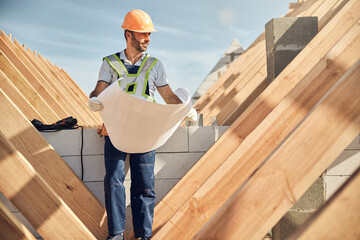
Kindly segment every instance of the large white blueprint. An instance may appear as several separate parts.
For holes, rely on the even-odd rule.
[[[183,100],[183,104],[161,104],[147,101],[133,96],[122,91],[117,82],[114,82],[101,93],[98,97],[102,104],[103,108],[100,113],[109,136],[112,143],[116,148],[124,152],[131,153],[141,153],[153,150],[161,146],[165,143],[178,127],[182,121],[188,114],[192,108],[189,91],[184,88],[179,88],[173,92]]]

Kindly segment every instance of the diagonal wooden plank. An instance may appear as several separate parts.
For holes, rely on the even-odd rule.
[[[80,109],[79,108],[73,100],[72,102],[72,96],[71,96],[69,91],[64,88],[63,87],[55,76],[51,73],[47,67],[43,65],[33,52],[30,51],[32,50],[25,50],[25,48],[21,46],[19,42],[14,39],[14,43],[22,52],[26,57],[41,74],[46,81],[51,85],[60,96],[63,100],[64,99],[74,113],[73,116],[79,119],[79,124],[83,124],[85,128],[87,127],[89,121],[87,117],[82,116],[81,114],[76,111],[76,109]]]
[[[334,239],[332,240],[341,239],[360,239],[360,215],[357,213],[360,213],[360,166],[354,173],[326,203],[302,226],[297,232],[290,236],[289,240],[303,240]]]
[[[35,240],[34,236],[33,236],[27,228],[10,212],[2,202],[0,202],[0,238],[3,240],[12,240],[16,239],[23,240]]]
[[[31,71],[27,75],[27,79],[31,82],[33,87],[36,89],[42,88],[46,90],[52,97],[52,99],[46,99],[46,96],[44,96],[44,100],[48,103],[54,100],[56,103],[55,108],[52,107],[60,117],[75,116],[72,108],[68,104],[64,98],[58,93],[44,77],[35,67],[29,59],[24,55],[24,51],[25,51],[23,47],[15,44],[16,40],[14,38],[14,44],[11,40],[2,30],[1,32],[1,40],[5,43],[7,47],[11,49],[16,56],[26,67],[24,71],[24,77],[26,70]],[[60,112],[56,111],[56,108],[59,108],[63,109],[63,113],[60,109]],[[80,125],[82,120],[78,118]],[[39,81],[38,85],[35,81]]]
[[[16,149],[4,135],[0,132],[0,188],[3,193],[12,203],[27,219],[34,227],[38,231],[40,235],[47,239],[51,239],[55,236],[59,239],[96,239],[84,225],[51,188],[24,157],[21,153],[19,153]]]
[[[89,97],[85,95],[85,94],[80,87],[76,84],[74,80],[62,71],[60,70],[58,66],[54,65],[53,68],[58,75],[62,77],[62,78],[67,84],[67,85],[72,87],[73,97],[78,99],[79,102],[81,106],[81,109],[89,118],[90,116],[94,123],[94,125],[98,124],[98,127],[101,127],[102,121],[100,114],[97,111],[96,113],[91,111],[88,106],[88,101]]]
[[[224,124],[229,125],[237,118],[244,108],[248,106],[250,102],[254,100],[266,87],[265,82],[256,78],[255,73],[263,71],[265,69],[266,71],[266,62],[267,61],[263,60],[261,65],[260,61],[257,66],[254,70],[253,74],[249,73],[245,76],[242,75],[235,79],[233,83],[234,87],[228,88],[232,91],[225,92],[221,92],[221,95],[216,95],[212,94],[212,101],[205,106],[202,107],[200,113],[204,114],[204,125],[210,125],[210,116],[219,116],[218,124]],[[330,8],[325,4],[324,5],[324,0],[315,3],[308,9],[300,14],[302,16],[311,16],[315,10],[326,9]],[[245,86],[249,87],[248,82],[258,81],[258,84],[250,83],[254,86],[250,90],[246,91],[242,88]],[[325,23],[327,22],[323,19],[323,15],[316,12],[318,17],[323,20],[319,26],[320,30]],[[330,6],[334,5],[334,1],[339,1],[337,0],[329,0],[325,2],[332,2]],[[264,39],[257,44],[265,45]],[[263,51],[260,56],[265,57],[265,51]],[[288,13],[287,16],[296,16],[292,13]],[[259,61],[262,59],[258,57],[255,61]],[[234,100],[232,102],[228,102],[233,98],[234,96]],[[224,120],[231,117],[231,120]],[[256,79],[252,79],[253,76]],[[226,105],[224,109],[225,103]],[[231,116],[229,117],[229,113]]]
[[[219,79],[215,82],[207,92],[207,93],[200,97],[196,103],[194,104],[194,108],[199,108],[201,113],[209,107],[208,105],[213,103],[215,99],[223,93],[233,82],[246,68],[251,62],[250,58],[254,58],[262,46],[260,43],[253,48],[245,52],[232,62],[230,66],[225,73],[221,75]]]
[[[224,85],[224,80],[228,79],[233,73],[237,73],[240,69],[244,69],[243,64],[250,60],[244,58],[254,57],[253,54],[258,54],[259,49],[254,47],[265,46],[265,33],[263,32],[248,48],[239,58],[235,60],[231,66],[215,83],[194,105],[195,108],[199,108],[201,110],[205,108],[209,103],[215,104],[218,97],[214,96],[217,92],[221,91],[226,88]],[[312,14],[324,0],[310,0],[305,3],[295,11],[289,11],[284,17],[292,17],[305,15],[306,16],[311,16],[311,12]],[[217,93],[218,96],[222,94],[222,93]],[[232,82],[235,80],[233,79],[230,81]]]
[[[230,126],[248,107],[266,88],[268,86],[268,82],[267,77],[266,68],[261,68],[243,88],[231,99],[227,103],[216,116],[217,121],[218,125],[223,126]],[[235,108],[232,106],[236,106]]]
[[[58,121],[60,118],[51,108],[46,102],[24,77],[15,67],[3,53],[0,49],[0,69],[16,87],[22,94],[40,114],[44,119],[46,123],[52,123]]]
[[[75,101],[73,101],[73,96],[71,95],[69,90],[64,87],[56,76],[54,76],[53,72],[52,74],[46,65],[44,65],[36,55],[36,54],[32,52],[28,47],[26,51],[23,47],[22,50],[25,55],[33,64],[37,69],[44,77],[54,89],[56,89],[60,96],[67,101],[68,105],[70,106],[72,110],[76,112],[76,109],[79,109],[79,107]],[[81,119],[84,124],[84,128],[91,127],[92,123],[93,122],[90,122],[79,113],[76,113],[75,116]],[[16,40],[15,43],[20,48],[19,44]]]
[[[57,95],[56,94],[56,99],[61,99],[66,103],[61,103],[68,106],[66,108],[70,114],[78,119],[80,125],[84,125],[84,123],[88,121],[74,111],[75,108],[71,99],[67,96],[67,92],[62,89],[57,87],[57,81],[50,76],[47,72],[47,69],[44,67],[39,65],[32,55],[30,55],[20,43],[14,38],[14,43],[18,50],[22,51],[21,52],[32,65],[35,69],[34,71],[38,71],[40,75],[39,79],[41,79],[46,82],[46,84],[50,85],[50,88],[53,88]]]
[[[354,0],[349,2],[297,57],[281,75],[259,96],[222,136],[204,155],[175,186],[158,204],[155,209],[154,226],[154,232],[158,231],[173,215],[199,188],[214,172],[236,149],[241,143],[266,117],[284,98],[302,78],[304,78],[313,67],[339,40],[356,22],[360,14],[359,8],[360,3]]]
[[[26,118],[30,120],[34,119],[34,118],[44,122],[44,119],[39,113],[24,97],[21,93],[14,85],[6,76],[0,69],[0,89],[6,89],[6,93],[7,95],[21,111],[26,117]]]
[[[311,185],[326,169],[352,140],[359,134],[360,125],[360,72],[360,60],[346,73],[340,82],[321,103],[282,144],[255,173],[231,198],[216,215],[198,234],[194,239],[260,239],[288,210],[306,191]]]
[[[248,89],[243,88],[225,105],[217,115],[218,125],[231,125],[240,115],[248,105],[245,101],[252,101],[261,93],[264,88],[261,85],[265,83],[260,79],[255,75],[251,81],[253,86],[247,85]],[[320,19],[319,26],[320,30],[325,26],[332,17],[335,14],[344,6],[347,1],[341,0],[328,0],[319,5],[316,12],[314,14]],[[260,73],[266,71],[266,65],[264,64],[259,70]],[[259,82],[256,85],[255,82]],[[332,14],[325,14],[330,13]]]
[[[79,115],[84,117],[85,119],[86,117],[86,122],[91,126],[96,125],[97,120],[90,114],[88,114],[88,111],[83,110],[89,108],[85,105],[84,107],[84,102],[82,102],[77,98],[74,95],[74,91],[72,86],[68,84],[64,81],[63,76],[57,74],[56,70],[55,70],[53,65],[48,62],[42,55],[38,53],[37,58],[42,65],[49,70],[50,74],[54,77],[55,81],[57,81],[67,93],[69,99],[73,102],[74,106],[74,111],[78,112]]]
[[[80,85],[75,84],[75,87],[80,90],[77,93],[79,94],[79,98],[83,99],[84,102],[86,106],[87,111],[92,115],[102,124],[102,120],[101,116],[99,112],[94,112],[90,110],[87,106],[89,98],[89,96],[85,94],[85,92],[78,86]],[[74,82],[75,83],[74,79],[63,69],[59,69],[62,74],[63,72],[64,76],[64,77],[68,78],[70,82]]]
[[[3,31],[1,31],[0,42],[0,49],[14,66],[22,75],[47,103],[52,109],[60,118],[64,118],[68,116],[68,114],[61,106],[56,98],[55,99],[51,93],[50,95],[51,88],[40,81],[40,79],[36,78],[34,74],[30,69],[31,65],[25,64],[24,59],[14,51],[14,47],[11,41],[9,42]]]
[[[85,96],[84,92],[79,87],[72,78],[68,78],[68,76],[62,71],[60,71],[59,67],[55,65],[52,66],[52,67],[57,75],[61,77],[61,78],[67,86],[69,86],[72,92],[72,97],[77,99],[76,100],[80,106],[82,113],[87,116],[87,119],[91,119],[92,123],[92,128],[101,127],[102,121],[102,120],[99,113],[97,111],[97,115],[89,109],[88,105],[88,101],[89,97]],[[49,65],[51,66],[52,65],[49,61]]]
[[[219,94],[215,95],[213,101],[208,104],[203,108],[201,112],[199,112],[203,114],[204,121],[204,125],[210,125],[210,116],[216,116],[231,98],[233,98],[242,88],[248,84],[251,79],[259,70],[266,62],[265,41],[258,44],[262,47],[249,59],[249,64],[243,66],[245,67],[243,72],[234,80],[232,84]]]
[[[30,163],[34,167],[37,172],[51,187],[62,199],[92,233],[98,239],[105,238],[107,231],[106,216],[105,209],[86,187],[71,169],[56,152],[52,147],[25,117],[4,93],[0,88],[0,129],[5,136]]]
[[[254,130],[242,143],[224,162],[199,189],[177,212],[161,230],[156,234],[160,234],[160,238],[166,236],[175,239],[175,236],[180,236],[184,239],[191,239],[194,234],[206,223],[225,202],[244,182],[276,148],[301,121],[306,115],[339,79],[357,60],[360,55],[360,25],[356,24],[313,68],[278,105]],[[198,210],[194,211],[195,206]]]

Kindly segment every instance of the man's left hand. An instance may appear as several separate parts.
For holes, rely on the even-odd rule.
[[[185,121],[197,122],[196,121],[198,120],[198,116],[197,111],[193,108],[192,108],[189,114],[185,117]]]

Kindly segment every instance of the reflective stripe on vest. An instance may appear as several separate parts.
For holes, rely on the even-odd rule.
[[[113,54],[104,58],[114,70],[118,73],[119,79],[119,85],[121,89],[129,94],[131,94],[142,97],[146,100],[156,102],[153,98],[150,93],[150,87],[148,83],[148,80],[151,69],[153,68],[157,61],[157,59],[152,57],[148,55],[144,58],[136,74],[130,74],[126,67],[117,55]]]

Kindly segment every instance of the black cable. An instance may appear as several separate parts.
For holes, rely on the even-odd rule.
[[[83,133],[83,126],[79,126],[77,127],[81,128],[81,148],[80,152],[81,162],[81,180],[83,181],[84,172],[83,157],[83,141],[84,143],[83,138],[84,140]]]
[[[55,123],[50,125],[46,125],[41,122],[40,120],[34,119],[31,122],[39,131],[44,132],[55,132],[63,130],[67,130],[81,128],[81,148],[80,152],[81,162],[81,180],[83,181],[84,174],[83,153],[84,138],[83,135],[84,128],[81,126],[77,125],[77,121],[76,119],[72,117],[68,117],[68,118],[63,119]]]

